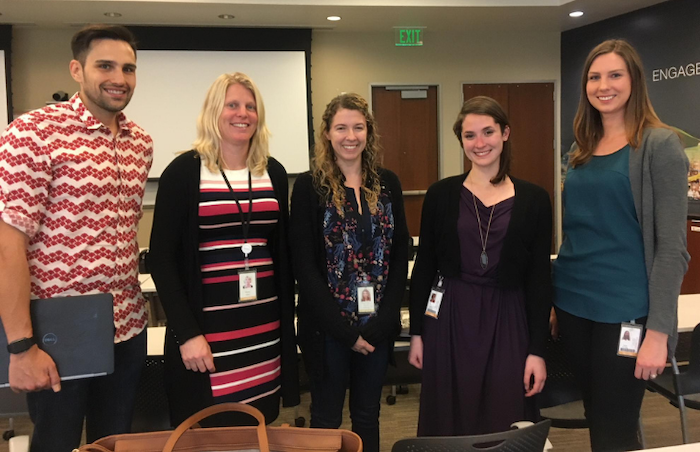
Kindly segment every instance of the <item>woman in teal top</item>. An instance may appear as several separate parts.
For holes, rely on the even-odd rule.
[[[655,378],[665,367],[668,351],[673,352],[676,343],[677,299],[689,258],[686,248],[687,182],[688,162],[678,136],[657,117],[649,100],[641,62],[635,50],[624,40],[608,40],[593,49],[586,60],[582,78],[582,93],[574,125],[576,141],[572,151],[564,188],[564,241],[554,265],[555,307],[562,338],[581,386],[593,451],[615,451],[641,449],[637,434],[639,416],[646,380]],[[640,346],[620,341],[641,326],[645,327]]]

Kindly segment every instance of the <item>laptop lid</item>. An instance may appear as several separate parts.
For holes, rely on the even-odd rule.
[[[114,343],[113,296],[108,293],[95,294],[36,300],[32,300],[30,306],[34,336],[39,347],[52,357],[57,367],[61,380],[70,380],[111,374],[114,369]],[[0,387],[10,386],[8,373],[10,356],[7,350],[7,340],[3,326],[0,321]]]

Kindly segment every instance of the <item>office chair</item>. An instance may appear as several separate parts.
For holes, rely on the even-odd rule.
[[[546,347],[545,356],[547,371],[547,379],[543,390],[537,397],[537,401],[541,418],[551,420],[553,428],[578,429],[588,428],[581,392],[572,369],[568,363],[563,343],[566,339],[560,336],[558,340],[549,339]],[[642,447],[646,447],[644,432],[641,415],[638,421],[638,434]]]
[[[671,358],[672,372],[666,372],[660,375],[656,379],[647,381],[648,389],[661,395],[669,400],[671,404],[677,407],[680,411],[681,427],[684,444],[689,443],[688,430],[685,407],[700,410],[700,324],[693,329],[691,342],[689,364],[680,370],[675,356]]]
[[[487,450],[491,452],[542,452],[552,421],[546,420],[528,427],[497,433],[481,435],[450,437],[426,437],[403,439],[396,442],[392,448],[392,452],[474,452]]]
[[[563,344],[565,338],[561,337],[557,340],[549,339],[547,345],[545,353],[545,359],[547,371],[547,379],[543,391],[536,397],[541,417],[552,421],[552,426],[556,428],[587,428],[588,424],[585,418],[581,392],[575,376],[568,363]]]

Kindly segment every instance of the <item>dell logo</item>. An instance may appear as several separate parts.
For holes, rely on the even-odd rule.
[[[57,336],[53,333],[48,333],[44,335],[42,339],[42,343],[45,345],[52,345],[56,344],[58,340]]]

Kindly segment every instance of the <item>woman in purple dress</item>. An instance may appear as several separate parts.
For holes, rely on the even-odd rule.
[[[549,196],[543,188],[509,176],[511,158],[509,121],[501,106],[490,97],[475,97],[464,103],[453,129],[473,167],[468,173],[442,180],[432,185],[428,191],[423,205],[419,248],[411,282],[410,306],[411,314],[409,363],[422,370],[422,386],[418,430],[418,436],[439,436],[480,434],[507,430],[511,423],[532,418],[526,407],[526,398],[542,391],[546,377],[543,354],[548,333],[548,322],[551,299],[550,253],[552,216]]]

